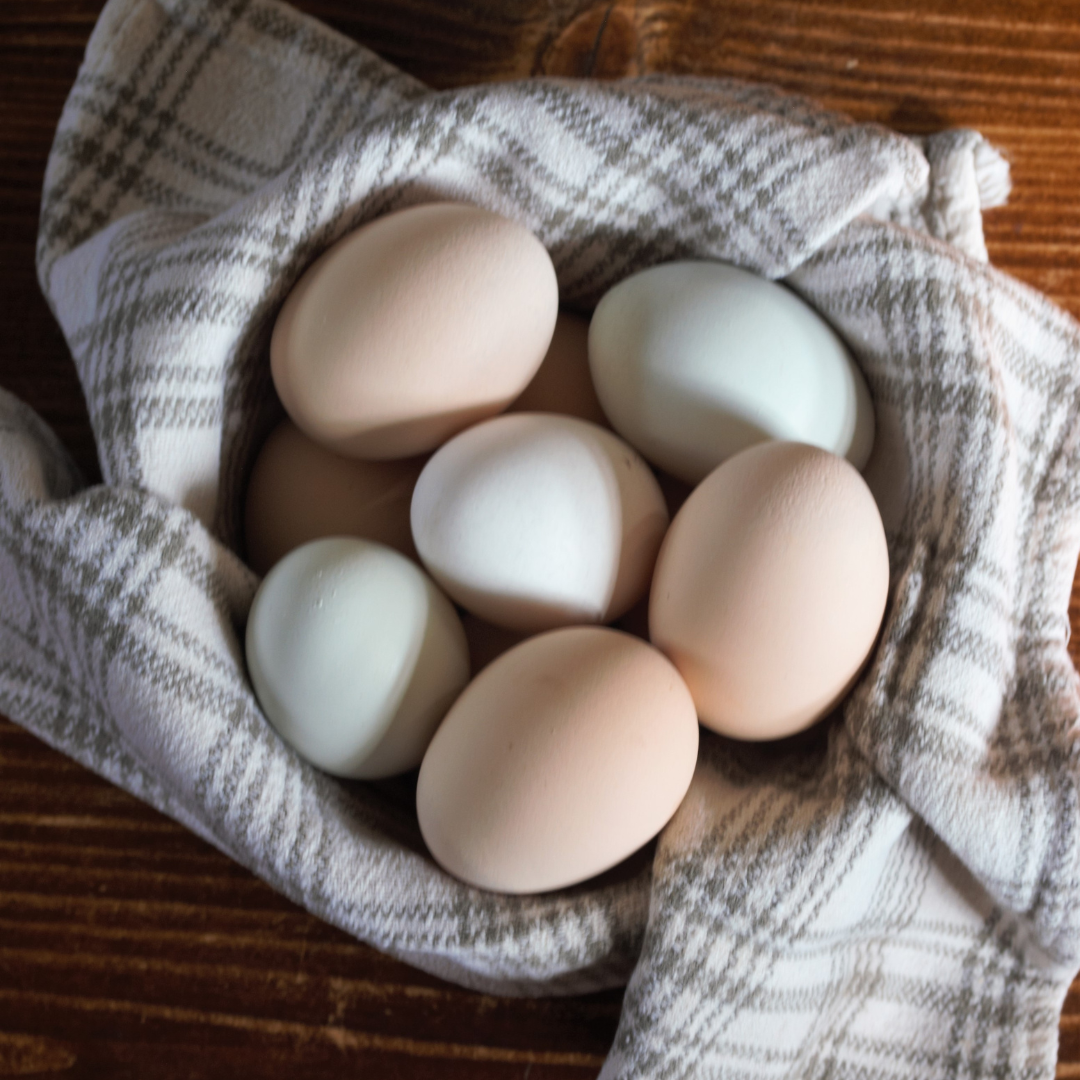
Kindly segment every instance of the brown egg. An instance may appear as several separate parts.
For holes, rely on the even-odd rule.
[[[691,689],[701,722],[721,734],[752,740],[775,739],[804,729],[828,712],[846,694],[872,649],[884,612],[889,582],[889,565],[884,530],[872,494],[855,468],[840,457],[804,444],[772,441],[743,451],[720,465],[693,491],[669,528],[656,565],[650,597],[650,637],[673,661]]]
[[[417,810],[422,834],[435,860],[462,881],[484,888],[513,893],[540,892],[576,883],[614,866],[653,837],[673,815],[688,787],[697,761],[698,727],[691,696],[675,667],[652,646],[607,627],[572,627],[530,638],[494,661],[467,686],[444,719],[422,762],[417,789]]]
[[[545,248],[526,227],[496,214],[463,204],[437,203],[408,208],[376,219],[340,240],[307,269],[287,298],[274,327],[270,348],[273,380],[286,411],[303,431],[340,454],[372,460],[396,459],[430,451],[466,427],[503,410],[533,378],[551,341],[558,301],[555,272]]]
[[[588,321],[576,315],[563,312],[558,315],[550,346],[538,371],[524,391],[509,407],[508,412],[532,412],[553,413],[574,416],[611,429],[594,390],[588,363]]]
[[[418,458],[386,462],[368,462],[340,457],[310,439],[287,419],[272,432],[257,457],[247,489],[245,513],[245,530],[249,565],[258,573],[264,574],[287,553],[310,540],[333,536],[351,536],[381,542],[416,560],[409,520],[412,492],[426,459]]]

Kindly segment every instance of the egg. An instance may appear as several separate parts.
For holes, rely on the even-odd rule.
[[[439,722],[470,677],[465,634],[453,606],[414,563],[384,545],[353,538],[327,538],[306,543],[282,559],[265,578],[252,603],[246,631],[246,659],[258,702],[279,735],[313,765],[338,776],[371,779],[393,775],[417,766]]]
[[[609,621],[630,608],[647,590],[654,560],[669,519],[659,486],[643,459],[611,432],[573,417],[524,413],[497,417],[458,435],[430,458],[416,483],[411,510],[413,539],[426,569],[454,600],[481,618],[506,628],[532,633],[568,624]]]
[[[309,540],[332,536],[354,536],[382,543],[416,559],[409,518],[412,492],[426,458],[371,462],[342,457],[312,441],[287,418],[274,429],[256,459],[246,492],[245,513],[245,535],[249,565],[263,575],[287,553]]]
[[[884,530],[873,496],[857,469],[840,457],[806,444],[771,442],[743,451],[714,470],[693,492],[673,520],[657,561],[649,602],[650,640],[671,659],[689,685],[702,724],[721,734],[749,740],[775,739],[805,729],[832,709],[847,692],[870,653],[884,613],[889,581],[889,563]]]
[[[552,340],[541,366],[525,390],[509,407],[509,412],[548,412],[574,416],[605,427],[610,427],[601,407],[592,383],[588,359],[588,321],[571,313],[559,313]]]
[[[864,379],[842,341],[825,320],[793,292],[779,284],[730,265],[713,262],[681,261],[655,266],[623,280],[602,297],[591,322],[588,342],[590,366],[598,398],[614,429],[652,462],[688,483],[697,484],[722,461],[753,444],[769,439],[803,441],[846,457],[860,469],[870,456],[874,435],[873,406]]]
[[[499,215],[464,204],[434,203],[397,211],[370,222],[337,242],[308,268],[287,297],[274,326],[270,350],[272,378],[282,402],[294,422],[311,437],[339,454],[374,460],[408,457],[430,451],[465,427],[503,410],[528,384],[544,359],[556,321],[558,298],[554,268],[544,246],[527,228]]]
[[[626,634],[600,627],[573,627],[532,637],[495,660],[473,680],[450,710],[423,759],[417,786],[417,812],[422,835],[433,857],[446,870],[472,886],[512,893],[540,892],[574,884],[614,866],[654,836],[675,812],[693,778],[698,745],[698,727],[691,696],[675,668],[653,647]]]

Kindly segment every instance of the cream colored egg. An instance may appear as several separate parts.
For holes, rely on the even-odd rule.
[[[692,493],[671,524],[656,565],[649,605],[650,638],[675,664],[691,689],[701,722],[719,733],[750,740],[777,739],[808,727],[838,703],[857,676],[874,643],[884,613],[889,583],[889,562],[884,531],[874,499],[861,475],[845,459],[805,444],[773,442],[745,450],[718,467]]]
[[[414,491],[411,515],[414,541],[425,567],[454,600],[481,618],[510,629],[531,633],[574,623],[604,622],[618,617],[646,593],[655,558],[669,519],[659,486],[642,458],[609,431],[575,418],[545,414],[510,414],[477,425],[446,444],[427,462]]]
[[[811,443],[847,458],[860,469],[870,456],[874,435],[874,409],[865,381],[842,340],[822,317],[790,289],[736,267],[719,262],[681,261],[653,266],[618,283],[600,300],[589,328],[590,367],[599,400],[614,429],[653,464],[694,485],[720,463],[746,447],[772,438]]]
[[[473,680],[450,710],[424,757],[417,788],[417,809],[421,832],[434,859],[454,876],[482,888],[514,893],[538,892],[575,884],[615,865],[653,837],[674,814],[693,777],[698,747],[698,727],[691,696],[675,668],[654,647],[608,628],[578,627],[554,631],[529,639],[498,658]]]
[[[431,450],[465,427],[502,410],[523,390],[538,369],[551,340],[557,313],[557,284],[551,260],[540,241],[522,225],[490,212],[463,204],[435,203],[402,210],[372,221],[339,241],[310,266],[289,294],[275,324],[271,344],[271,368],[276,389],[289,415],[308,435],[343,455],[379,460],[407,457]]]
[[[574,416],[604,427],[610,427],[594,390],[588,360],[588,322],[579,316],[564,312],[559,314],[550,346],[542,364],[530,383],[509,408],[509,412],[548,412]]]
[[[277,563],[264,580],[251,606],[246,634],[246,658],[256,695],[267,717],[281,736],[313,765],[339,776],[369,779],[391,776],[417,766],[438,724],[470,676],[465,636],[454,608],[415,564],[386,546],[353,538],[327,538],[302,545]]]
[[[245,508],[245,535],[249,565],[263,575],[286,554],[309,540],[332,536],[353,536],[383,543],[412,558],[417,558],[412,540],[409,516],[412,492],[426,458],[371,462],[342,457],[317,444],[286,419],[272,432],[257,457],[247,489]]]

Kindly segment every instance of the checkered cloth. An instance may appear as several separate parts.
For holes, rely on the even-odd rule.
[[[312,912],[401,959],[467,985],[505,993],[579,992],[631,980],[604,1078],[1051,1077],[1059,1009],[1080,957],[1080,813],[1075,732],[1080,705],[1065,616],[1080,540],[1080,328],[1043,298],[986,266],[979,208],[1004,198],[1008,170],[977,134],[959,131],[917,143],[756,86],[704,79],[649,78],[603,85],[544,79],[435,94],[360,47],[272,0],[109,0],[65,109],[47,170],[38,249],[39,278],[69,343],[85,390],[106,484],[86,490],[56,439],[26,407],[0,394],[0,708],[40,737],[188,826]],[[564,300],[586,311],[609,286],[643,266],[685,256],[724,259],[786,281],[835,324],[859,358],[875,400],[879,435],[868,474],[888,530],[893,582],[880,645],[841,715],[798,740],[773,747],[739,746],[706,734],[691,791],[648,863],[565,892],[525,898],[482,893],[451,880],[425,856],[406,787],[339,783],[302,763],[266,725],[245,676],[240,633],[257,580],[237,557],[241,496],[254,451],[276,414],[266,354],[274,313],[306,264],[347,230],[391,209],[432,199],[470,200],[526,223],[551,250]]]

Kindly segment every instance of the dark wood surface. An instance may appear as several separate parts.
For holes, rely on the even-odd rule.
[[[617,1025],[618,992],[571,999],[508,1001],[463,991],[386,958],[308,916],[192,835],[0,719],[0,1075],[131,1078],[228,1077],[586,1078],[596,1075]],[[850,113],[913,133],[960,125],[977,127],[1008,153],[1015,178],[1011,204],[986,217],[991,260],[1080,316],[1080,3],[898,0],[649,0],[594,3],[589,0],[366,0],[298,4],[437,87],[538,74],[614,77],[658,70],[764,79]],[[90,478],[98,475],[93,443],[70,357],[35,283],[33,255],[41,180],[52,133],[101,0],[0,0],[0,384],[30,403],[56,429]],[[1080,990],[1075,984],[1062,1016],[1059,1078],[1080,1077]],[[1073,586],[1074,660],[1080,659],[1080,588]]]

